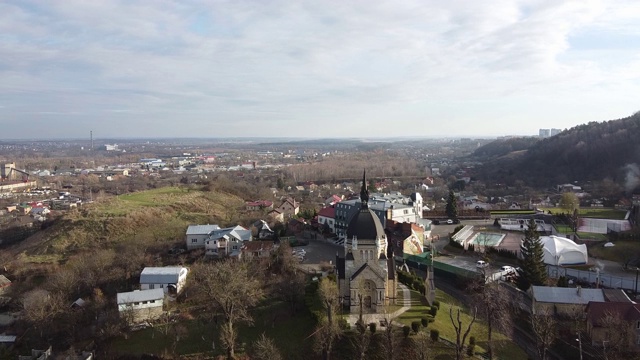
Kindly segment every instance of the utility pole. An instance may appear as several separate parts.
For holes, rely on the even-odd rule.
[[[581,339],[580,334],[580,332],[577,332],[577,337],[576,341],[578,341],[579,345],[579,355],[580,360],[583,360],[582,347]]]

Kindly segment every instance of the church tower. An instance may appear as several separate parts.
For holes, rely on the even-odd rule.
[[[388,245],[387,238],[379,218],[368,208],[369,195],[365,171],[363,175],[362,185],[360,193],[360,208],[349,221],[347,229],[344,253],[343,257],[338,256],[336,260],[338,271],[338,281],[343,304],[349,306],[350,312],[358,312],[362,306],[363,313],[383,312],[385,306],[395,302],[397,284],[393,260],[388,251]]]

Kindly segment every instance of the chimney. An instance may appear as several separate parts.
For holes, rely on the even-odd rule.
[[[581,286],[577,286],[577,295],[581,297]]]

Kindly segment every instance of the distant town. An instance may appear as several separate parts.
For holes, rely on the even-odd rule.
[[[540,178],[511,180],[492,176],[494,161],[521,151],[516,146],[532,146],[564,135],[560,129],[540,129],[539,136],[527,138],[474,139],[330,140],[108,140],[32,141],[0,141],[0,355],[4,358],[35,359],[167,358],[336,359],[520,358],[565,359],[635,359],[640,349],[640,306],[638,300],[640,194],[625,190],[625,182],[608,177],[553,183]]]

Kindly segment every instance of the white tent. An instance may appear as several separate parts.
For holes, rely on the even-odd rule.
[[[545,264],[558,265],[587,264],[588,258],[586,244],[579,245],[567,238],[552,235],[550,236],[542,236],[540,239],[544,247],[544,260]]]

